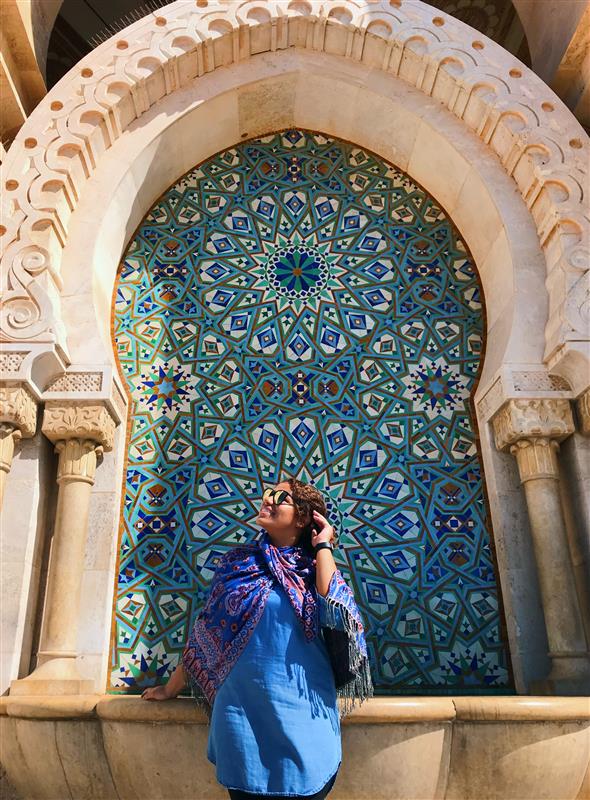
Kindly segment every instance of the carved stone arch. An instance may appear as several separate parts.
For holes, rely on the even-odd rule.
[[[5,165],[2,334],[13,349],[62,354],[75,363],[111,371],[110,302],[116,267],[132,232],[159,194],[196,163],[243,139],[294,125],[322,131],[366,147],[405,170],[441,203],[467,240],[484,281],[488,310],[489,347],[478,395],[478,411],[494,524],[503,555],[500,562],[517,686],[524,687],[533,668],[522,656],[523,636],[542,636],[528,624],[536,609],[534,591],[524,599],[512,577],[513,525],[526,526],[522,507],[508,519],[505,499],[514,489],[498,462],[486,423],[509,393],[545,391],[571,396],[567,384],[546,374],[548,369],[570,379],[576,394],[582,390],[588,351],[586,297],[588,223],[583,206],[587,140],[578,123],[546,86],[491,41],[476,49],[482,37],[446,15],[443,25],[433,24],[432,8],[415,0],[371,5],[370,19],[359,18],[357,2],[341,0],[342,14],[329,16],[333,4],[298,0],[289,4],[225,3],[208,10],[179,1],[140,21],[92,52],[56,86],[27,122],[10,151]],[[367,32],[368,19],[383,21],[383,28]],[[463,72],[446,68],[449,58],[464,65]]]
[[[291,46],[322,52],[330,51],[382,71],[384,79],[406,81],[444,105],[478,134],[501,159],[508,174],[514,178],[536,222],[547,263],[550,316],[546,331],[545,360],[551,369],[573,378],[568,366],[575,350],[587,358],[586,331],[579,331],[579,315],[568,321],[568,292],[578,281],[568,265],[587,240],[587,224],[576,234],[562,234],[564,220],[584,216],[575,192],[556,203],[545,185],[555,171],[564,172],[581,188],[587,168],[583,158],[588,139],[573,117],[533,74],[525,70],[507,53],[489,41],[482,50],[473,47],[475,32],[447,15],[432,17],[432,8],[416,0],[402,4],[373,4],[361,14],[358,5],[348,0],[341,5],[352,16],[330,17],[331,37],[325,35],[329,9],[325,3],[283,5],[271,1],[252,16],[256,3],[199,8],[178,3],[129,27],[124,40],[134,44],[123,52],[117,48],[118,36],[91,52],[48,96],[25,124],[6,160],[6,231],[3,236],[5,301],[3,336],[9,341],[40,341],[66,349],[65,341],[59,339],[59,302],[60,261],[69,221],[88,175],[98,168],[101,160],[130,125],[166,96],[191,85],[195,78],[229,63],[244,63],[254,52],[283,50]],[[493,96],[473,92],[473,88],[491,80],[497,87]],[[550,141],[543,121],[550,112],[553,131],[563,145]],[[50,165],[49,152],[62,153],[59,174]],[[535,158],[539,145],[550,146],[546,158]],[[448,68],[449,59],[465,65],[464,70]],[[69,163],[63,164],[63,153],[68,152]],[[522,106],[530,112],[521,116]]]

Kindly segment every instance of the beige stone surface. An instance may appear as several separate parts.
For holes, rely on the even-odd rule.
[[[581,785],[590,752],[590,723],[548,721],[527,723],[500,722],[483,725],[479,722],[458,722],[454,725],[448,784],[444,800],[464,800],[471,797],[480,800],[561,800],[568,797],[575,798]]]
[[[590,754],[590,705],[587,698],[504,697],[402,698],[373,698],[343,723],[343,762],[332,795],[337,800],[444,800],[523,800],[576,800],[581,789]],[[163,702],[147,702],[135,697],[93,695],[79,698],[0,698],[0,721],[7,745],[3,754],[9,776],[22,797],[43,800],[70,798],[124,798],[130,800],[214,800],[228,796],[216,781],[214,767],[206,760],[207,726],[203,715],[189,698]],[[32,757],[35,752],[44,752],[44,760]]]
[[[162,723],[102,721],[105,748],[111,772],[120,796],[130,800],[144,800],[168,795],[179,800],[195,800],[199,798],[214,800],[226,797],[228,793],[217,783],[213,766],[206,757],[207,727],[201,724],[183,725]],[[133,758],[129,758],[129,748],[130,736],[134,742]]]
[[[29,719],[72,719],[95,718],[97,705],[103,698],[103,695],[95,694],[47,696],[15,696],[11,694],[0,697],[0,716],[11,716],[16,718]]]
[[[579,721],[584,723],[590,721],[590,699],[584,696],[572,697],[516,696],[481,696],[475,697],[469,696],[453,697],[456,719],[463,721],[498,721],[551,722]]]
[[[384,725],[362,725],[346,726],[343,730],[343,760],[333,793],[334,800],[423,800],[440,796],[446,783],[451,732],[449,723],[425,723],[403,723]]]
[[[455,708],[453,699],[449,697],[395,697],[377,696],[357,707],[344,719],[343,724],[347,725],[401,722],[407,723],[416,721],[425,722],[443,722],[452,720],[455,716]]]
[[[2,599],[0,606],[0,694],[7,690],[12,680],[27,674],[29,667],[35,620],[41,585],[45,523],[52,510],[48,490],[55,476],[51,471],[53,456],[49,442],[39,433],[34,438],[21,440],[14,458],[7,484],[7,491],[0,519],[0,550]]]

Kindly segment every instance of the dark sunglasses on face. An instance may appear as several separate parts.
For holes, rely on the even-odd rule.
[[[288,491],[284,490],[275,490],[271,488],[264,489],[263,500],[269,500],[274,505],[279,505],[284,502],[285,502],[288,497],[292,499],[292,495]]]

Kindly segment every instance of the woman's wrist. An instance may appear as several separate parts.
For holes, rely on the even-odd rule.
[[[186,679],[182,663],[179,663],[165,686],[166,695],[170,699],[176,697],[186,685]]]

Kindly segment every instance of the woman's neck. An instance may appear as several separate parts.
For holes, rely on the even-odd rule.
[[[296,531],[292,532],[278,533],[274,533],[272,537],[266,532],[269,542],[279,549],[298,546],[298,543],[300,539],[300,532],[298,528]]]

